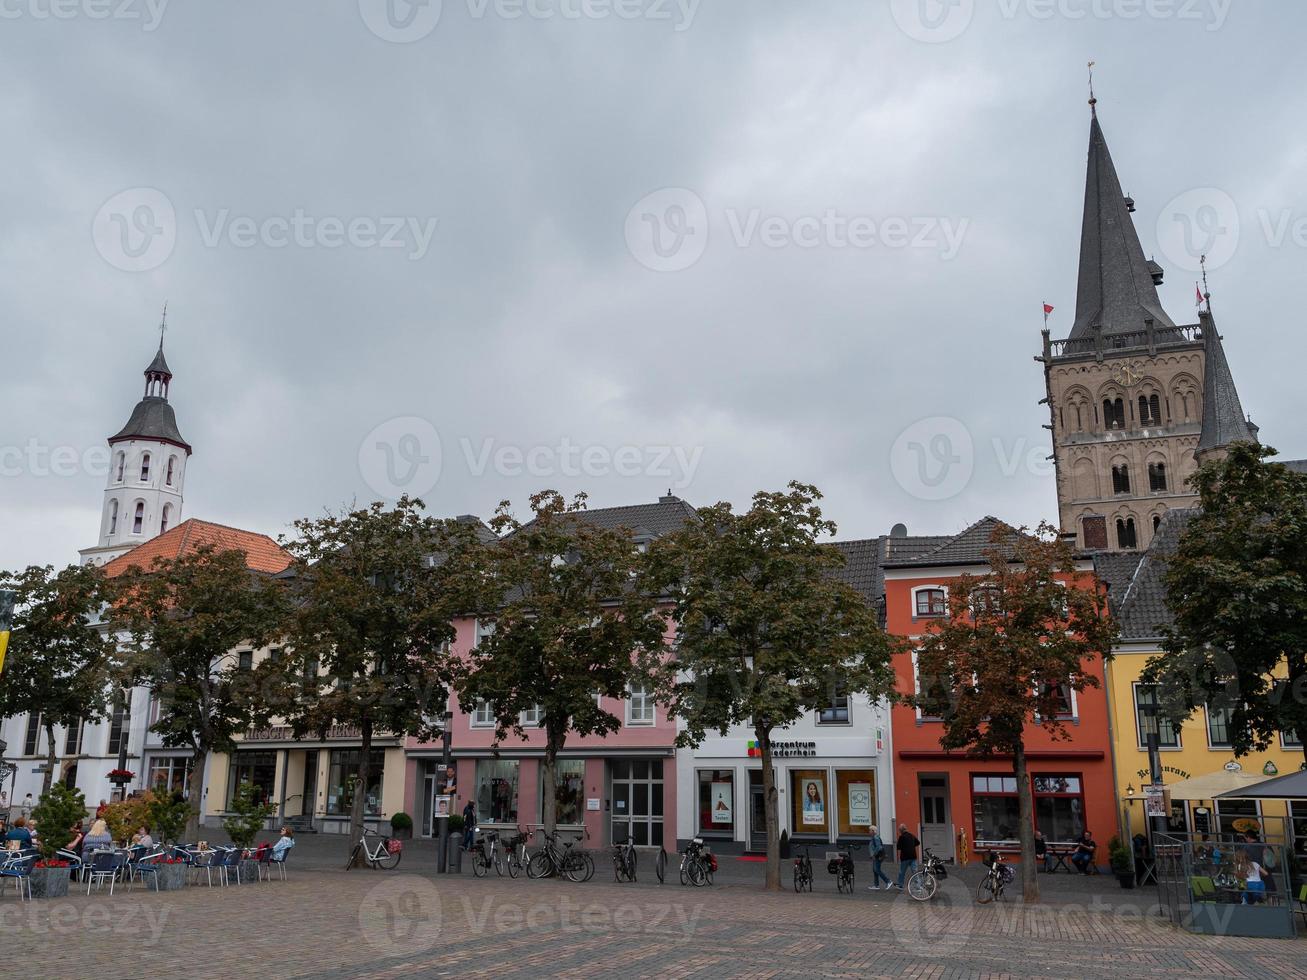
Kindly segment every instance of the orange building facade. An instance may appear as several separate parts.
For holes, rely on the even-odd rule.
[[[905,823],[938,857],[957,858],[963,845],[973,855],[991,847],[1010,854],[1018,849],[1018,795],[1011,757],[982,758],[941,748],[942,723],[905,704],[891,708],[895,827]],[[1070,739],[1055,740],[1035,722],[1026,727],[1028,766],[1034,800],[1034,823],[1050,843],[1071,843],[1087,828],[1098,842],[1097,864],[1106,865],[1108,840],[1117,833],[1110,724],[1102,658],[1084,664],[1084,674],[1096,678],[1099,686],[1078,692],[1069,690],[1063,723]],[[961,575],[984,575],[989,568],[983,556],[997,521],[988,517],[955,537],[930,540],[908,539],[891,551],[884,566],[885,614],[889,632],[915,641],[946,613],[948,589]],[[908,652],[896,656],[897,690],[906,696],[917,692],[916,653]],[[1083,562],[1084,577],[1067,584],[1093,588],[1092,562]]]

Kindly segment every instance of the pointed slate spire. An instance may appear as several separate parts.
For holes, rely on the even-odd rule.
[[[1205,353],[1202,430],[1196,452],[1199,456],[1225,447],[1236,441],[1257,442],[1257,427],[1248,421],[1244,413],[1218,331],[1211,313],[1205,311],[1200,314]]]
[[[1146,259],[1132,219],[1130,205],[1124,193],[1094,108],[1092,114],[1075,323],[1070,336],[1075,339],[1091,336],[1095,325],[1101,324],[1105,335],[1145,331],[1147,319],[1152,319],[1157,329],[1176,326],[1160,305],[1155,283],[1156,268]]]

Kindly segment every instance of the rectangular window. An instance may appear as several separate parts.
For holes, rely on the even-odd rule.
[[[736,803],[734,789],[734,769],[718,770],[699,770],[697,774],[698,782],[698,831],[702,833],[733,836]]]
[[[495,630],[495,625],[494,621],[477,619],[475,627],[475,634],[474,647],[480,647],[482,640],[494,634]]]
[[[646,726],[655,724],[655,706],[651,687],[645,683],[635,682],[628,686],[629,697],[627,703],[627,724],[631,726]]]
[[[494,727],[496,721],[493,706],[484,701],[478,701],[474,709],[472,717],[472,727]]]
[[[24,741],[24,755],[33,756],[37,755],[41,722],[40,714],[33,712],[28,715]]]
[[[972,789],[974,840],[978,847],[981,843],[1010,843],[1017,839],[1019,823],[1019,804],[1015,777],[981,775],[972,777]]]
[[[130,730],[130,694],[125,695],[120,693],[115,698],[110,721],[110,727],[107,750],[107,754],[111,756],[118,756],[122,750],[123,740],[128,738]]]
[[[537,704],[532,708],[520,713],[520,721],[523,727],[539,727],[543,716],[543,709],[541,705]]]
[[[1281,741],[1282,747],[1290,749],[1301,749],[1303,746],[1302,740],[1297,734],[1295,730],[1281,732]],[[1303,839],[1307,840],[1307,836]]]
[[[188,790],[188,779],[192,761],[190,757],[182,756],[165,756],[150,758],[148,770],[148,786],[157,793],[164,792],[180,792],[185,796]]]
[[[913,663],[917,694],[928,699],[926,706],[917,709],[921,721],[941,721],[944,713],[951,704],[951,691],[945,678],[934,675],[922,675],[916,653],[913,653]]]
[[[85,723],[83,719],[79,719],[76,723],[68,728],[65,737],[64,756],[80,756]]]
[[[1205,706],[1209,747],[1218,748],[1224,748],[1232,746],[1229,729],[1232,711],[1228,708],[1214,707],[1210,704]]]
[[[1032,780],[1034,795],[1035,824],[1047,840],[1057,842],[1070,842],[1079,838],[1085,830],[1084,803],[1081,778],[1077,775],[1036,775]]]
[[[870,827],[877,823],[877,798],[875,772],[871,770],[836,770],[837,811],[838,819],[837,827],[839,835],[866,835],[870,833]]]
[[[924,588],[916,591],[915,596],[915,612],[917,617],[929,617],[942,616],[946,614],[946,590],[934,588]]]
[[[1138,683],[1134,685],[1135,695],[1135,708],[1139,747],[1144,748],[1147,744],[1147,736],[1152,733],[1157,733],[1159,746],[1165,748],[1178,748],[1180,744],[1180,736],[1170,719],[1163,714],[1157,696],[1156,686]]]
[[[248,672],[252,670],[253,666],[253,651],[245,650],[247,651],[238,651],[238,659],[237,670],[244,672]]]
[[[1074,720],[1074,702],[1071,684],[1067,680],[1054,685],[1042,685],[1044,689],[1041,694],[1051,694],[1056,708],[1055,717],[1060,720]]]
[[[557,760],[555,775],[556,824],[561,825],[580,825],[583,819],[585,806],[584,791],[584,760],[570,759]],[[543,796],[541,796],[541,811],[543,814]],[[543,792],[543,780],[540,786]]]
[[[516,824],[518,820],[518,784],[519,762],[507,760],[478,760],[476,764],[476,808],[478,821],[494,823]]]
[[[228,802],[229,805],[241,783],[249,782],[255,789],[254,798],[261,803],[266,803],[273,797],[276,767],[276,754],[269,751],[237,751],[231,756],[232,760],[228,782]]]
[[[827,771],[823,769],[809,770],[791,770],[792,835],[812,834],[826,835],[828,826],[829,783]]]
[[[1214,800],[1217,817],[1217,829],[1220,834],[1235,836],[1260,827],[1260,815],[1257,800],[1230,800]]]
[[[820,725],[847,725],[850,721],[850,704],[847,689],[842,685],[836,685],[832,691],[829,706],[819,710],[816,722]]]
[[[1035,825],[1049,841],[1070,842],[1079,837],[1085,829],[1083,784],[1080,775],[1040,774],[1031,777]],[[1019,833],[1019,804],[1016,779],[1011,776],[972,775],[972,789],[975,842],[1015,844]]]
[[[331,751],[328,784],[327,814],[346,815],[351,814],[362,752],[357,749]],[[370,763],[368,785],[365,790],[364,816],[376,816],[380,814],[385,760],[385,750],[373,750],[368,754]]]

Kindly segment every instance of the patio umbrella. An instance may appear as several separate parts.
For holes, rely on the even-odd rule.
[[[1257,799],[1300,800],[1307,799],[1307,770],[1300,770],[1283,775],[1267,778],[1263,777],[1255,783],[1218,794],[1218,799]]]
[[[1228,798],[1246,796],[1246,790],[1252,785],[1264,782],[1269,778],[1261,774],[1254,774],[1237,771],[1222,770],[1195,777],[1167,786],[1172,800],[1204,801],[1217,799],[1223,796]]]

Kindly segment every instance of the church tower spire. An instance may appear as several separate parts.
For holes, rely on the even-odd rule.
[[[110,463],[104,495],[98,545],[81,551],[83,563],[103,564],[181,523],[185,473],[192,448],[180,434],[173,407],[168,400],[173,375],[163,353],[163,332],[166,328],[166,306],[157,351],[144,372],[146,390],[125,425],[109,439]]]
[[[1201,435],[1195,453],[1200,463],[1213,454],[1218,453],[1234,442],[1245,441],[1258,442],[1258,428],[1249,421],[1244,413],[1218,330],[1210,311],[1200,312],[1205,359],[1203,391],[1204,395]]]

